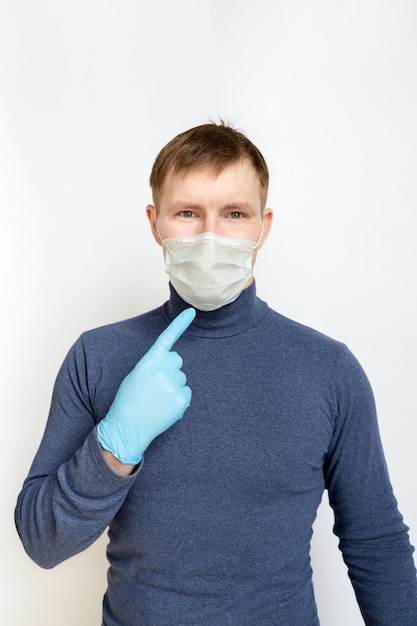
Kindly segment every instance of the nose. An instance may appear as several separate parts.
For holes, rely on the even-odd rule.
[[[212,232],[221,235],[219,223],[217,216],[209,214],[205,214],[203,218],[200,223],[200,227],[199,231],[200,233],[207,232]]]

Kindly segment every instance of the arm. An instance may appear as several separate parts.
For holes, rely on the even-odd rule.
[[[49,418],[41,445],[18,499],[15,515],[17,529],[27,552],[41,566],[50,567],[86,548],[97,539],[114,517],[124,501],[137,473],[132,471],[140,462],[144,452],[152,440],[181,418],[191,399],[191,390],[185,386],[186,378],[181,370],[182,360],[178,355],[170,351],[173,344],[190,324],[195,315],[194,309],[188,309],[178,316],[158,338],[150,349],[122,381],[109,409],[109,399],[97,398],[103,394],[114,394],[105,381],[101,395],[97,391],[97,385],[88,374],[87,359],[82,340],[76,343],[60,370],[55,386]],[[104,406],[107,413],[102,420],[99,415]],[[104,373],[99,372],[95,379],[100,379]]]
[[[42,567],[50,568],[88,547],[102,534],[121,506],[136,476],[123,477],[114,472],[106,462],[96,434],[96,423],[99,418],[92,403],[83,340],[81,339],[72,347],[59,372],[55,385],[48,420],[41,444],[33,462],[28,476],[18,497],[15,515],[16,526],[25,549],[31,558]]]
[[[368,380],[354,357],[347,351],[344,363],[340,370],[337,394],[337,415],[334,433],[325,464],[325,476],[330,502],[335,514],[334,532],[341,539],[339,544],[366,626],[391,626],[395,624],[410,626],[417,624],[417,593],[416,572],[412,555],[414,550],[409,541],[408,530],[398,509],[389,478],[380,438],[373,395]]]

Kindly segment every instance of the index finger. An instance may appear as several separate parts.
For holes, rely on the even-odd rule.
[[[170,351],[175,342],[178,340],[195,318],[196,312],[194,308],[188,308],[180,313],[159,336],[153,346],[158,346]]]

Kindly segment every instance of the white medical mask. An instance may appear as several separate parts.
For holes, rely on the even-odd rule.
[[[177,292],[185,301],[200,310],[211,311],[226,305],[237,299],[252,275],[253,265],[253,252],[259,244],[262,234],[257,242],[224,237],[211,232],[206,232],[201,234],[178,238],[163,239],[162,242],[166,249],[166,271],[170,277],[170,281]]]

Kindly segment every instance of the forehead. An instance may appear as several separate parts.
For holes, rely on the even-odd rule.
[[[163,183],[160,194],[160,204],[176,202],[202,202],[206,201],[231,202],[249,202],[254,205],[262,202],[262,188],[258,173],[248,160],[230,164],[218,173],[208,166],[194,168],[186,172],[169,172]]]

